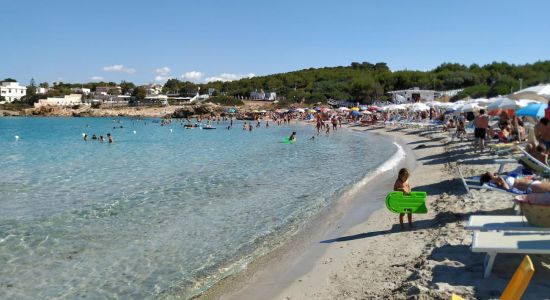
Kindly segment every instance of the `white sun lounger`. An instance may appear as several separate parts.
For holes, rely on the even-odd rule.
[[[473,235],[473,239],[471,248],[472,252],[481,253],[487,253],[485,260],[484,278],[488,278],[491,273],[496,255],[500,253],[527,254],[550,254],[550,233],[515,231],[493,231],[483,232],[475,231]]]
[[[550,228],[540,227],[533,226],[528,223],[524,216],[518,215],[474,215],[470,217],[465,229],[475,231],[535,231],[546,232],[550,233]]]

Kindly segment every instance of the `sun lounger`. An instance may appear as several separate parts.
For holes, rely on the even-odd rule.
[[[496,255],[500,253],[525,254],[550,254],[550,232],[546,233],[538,232],[510,231],[495,231],[481,232],[475,231],[473,235],[473,239],[471,248],[472,252],[481,253],[487,253],[485,263],[484,278],[488,277],[491,273]]]
[[[500,298],[502,300],[516,300],[521,299],[530,282],[535,271],[533,264],[529,256],[526,255],[516,270],[514,274],[509,282],[506,287]],[[455,294],[452,294],[451,300],[463,300],[463,298]]]
[[[550,232],[550,228],[531,226],[526,220],[524,216],[518,215],[474,215],[470,217],[465,229],[475,231],[537,231]]]
[[[542,176],[544,176],[548,177],[550,174],[550,167],[541,162],[537,159],[531,155],[524,149],[520,147],[517,148],[523,153],[521,154],[525,155],[519,159],[520,161],[526,165],[531,169]]]

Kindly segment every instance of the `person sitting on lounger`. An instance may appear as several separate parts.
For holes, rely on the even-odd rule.
[[[545,193],[550,192],[550,182],[543,182],[536,180],[518,178],[511,176],[499,176],[495,173],[487,172],[480,177],[480,184],[491,183],[499,187],[508,191],[514,189],[527,193]]]
[[[539,161],[546,165],[548,165],[548,153],[547,149],[544,144],[540,143],[535,147],[533,143],[528,143],[525,149],[528,153]]]

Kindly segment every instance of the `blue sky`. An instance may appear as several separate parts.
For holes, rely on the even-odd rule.
[[[169,77],[203,82],[215,78],[230,79],[253,75],[264,75],[314,67],[349,65],[352,61],[387,62],[392,70],[409,69],[428,70],[443,62],[476,63],[483,64],[495,61],[505,61],[518,64],[550,59],[550,1],[473,1],[469,0],[453,1],[342,0],[326,1],[295,0],[267,1],[254,0],[134,1],[97,0],[91,1],[43,0],[27,1],[2,2],[0,57],[0,78],[11,77],[27,84],[32,76],[38,82],[46,81],[85,82],[101,79],[111,81],[129,80],[136,83],[161,82]]]

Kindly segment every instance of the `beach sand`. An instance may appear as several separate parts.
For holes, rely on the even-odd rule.
[[[456,165],[461,159],[461,169],[465,176],[478,175],[486,171],[496,171],[498,167],[493,163],[491,154],[473,153],[470,144],[463,142],[449,143],[450,137],[449,133],[433,133],[411,129],[369,129],[367,134],[380,134],[392,137],[404,147],[408,158],[392,170],[373,179],[353,196],[338,202],[289,243],[250,265],[247,270],[224,281],[201,297],[207,299],[350,299],[395,298],[448,299],[453,292],[466,298],[491,299],[499,296],[522,259],[522,255],[498,255],[491,277],[483,279],[483,254],[472,253],[470,248],[472,232],[463,229],[468,217],[473,214],[514,214],[512,197],[501,193],[475,190],[467,194],[456,172]],[[383,206],[384,196],[392,187],[398,168],[404,166],[412,168],[412,175],[410,180],[413,190],[427,191],[429,213],[424,215],[413,215],[414,229],[400,230],[397,215],[389,212]],[[536,272],[523,299],[544,299],[550,297],[550,260],[549,256],[531,255]]]

